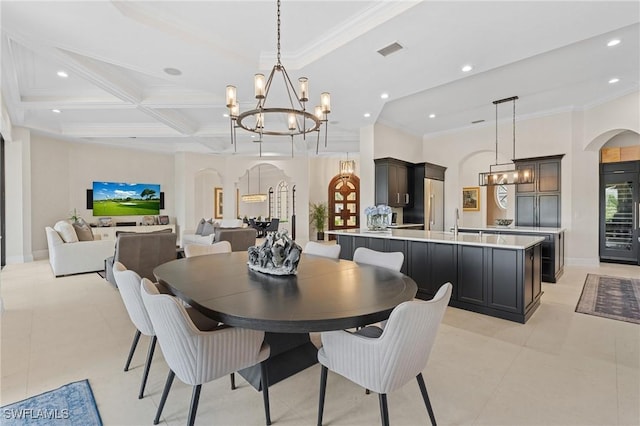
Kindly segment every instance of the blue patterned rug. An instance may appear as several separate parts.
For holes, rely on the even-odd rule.
[[[576,308],[577,312],[640,324],[640,279],[635,279],[589,274],[586,278],[582,293]]]
[[[103,426],[89,382],[85,380],[68,384],[56,389],[15,403],[0,407],[0,425],[5,426],[21,426],[26,425],[49,426]]]

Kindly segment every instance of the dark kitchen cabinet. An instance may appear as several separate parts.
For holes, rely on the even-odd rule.
[[[418,286],[418,292],[417,297],[427,300],[432,298],[440,287],[447,282],[451,282],[453,286],[452,300],[457,298],[457,246],[450,244],[431,243],[412,241],[408,241],[408,270],[407,274],[413,278]]]
[[[516,185],[516,226],[524,226],[557,228],[561,226],[561,162],[563,155],[515,160],[516,168],[520,170],[526,168],[532,168],[536,180],[532,183]]]
[[[410,180],[412,180],[412,171],[411,164],[392,158],[375,159],[375,204],[386,204],[393,207],[409,207],[413,202],[413,198],[410,187]]]

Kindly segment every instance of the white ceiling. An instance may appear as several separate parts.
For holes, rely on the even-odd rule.
[[[327,148],[320,142],[320,155],[359,151],[359,129],[376,121],[421,136],[467,127],[475,120],[495,121],[494,100],[516,95],[518,118],[565,110],[580,109],[638,90],[640,75],[640,1],[466,1],[282,1],[282,62],[293,80],[303,75],[310,79],[311,107],[317,103],[321,91],[330,91],[332,100]],[[276,36],[276,1],[173,1],[137,2],[99,1],[70,2],[0,1],[2,32],[2,96],[13,124],[70,139],[170,152],[187,151],[210,153],[232,153],[224,97],[226,84],[236,84],[242,109],[253,108],[253,73],[268,73],[275,62]],[[263,153],[291,155],[290,140],[286,138],[265,139]],[[238,153],[257,156],[258,148],[246,132],[238,131]],[[315,155],[316,137],[295,141],[295,155]],[[376,51],[396,41],[405,48],[385,58]],[[181,76],[171,76],[162,71],[168,67],[182,70]],[[610,48],[605,45],[612,38],[621,38],[621,44]],[[466,74],[460,70],[465,63],[475,68]],[[55,73],[64,69],[70,77],[61,79]],[[506,107],[499,115],[506,117],[511,113]],[[614,76],[621,80],[615,84],[607,83]],[[390,95],[385,101],[379,97],[383,91]]]

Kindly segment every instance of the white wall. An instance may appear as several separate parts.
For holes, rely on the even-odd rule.
[[[33,260],[31,234],[32,236],[31,219],[32,215],[31,186],[31,135],[27,129],[17,127],[7,134],[12,138],[5,141],[5,172],[6,180],[5,185],[6,207],[6,257],[7,263],[20,263]]]
[[[389,157],[398,159],[413,163],[417,163],[416,159],[422,157],[422,142],[421,138],[415,136],[394,128],[389,127],[381,124],[375,124],[374,129],[374,158],[382,158]]]

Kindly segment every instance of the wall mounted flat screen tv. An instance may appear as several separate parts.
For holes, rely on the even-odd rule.
[[[160,211],[160,201],[161,193],[159,184],[121,183],[123,182],[97,182],[93,181],[93,216],[123,216],[146,215],[159,215]]]

